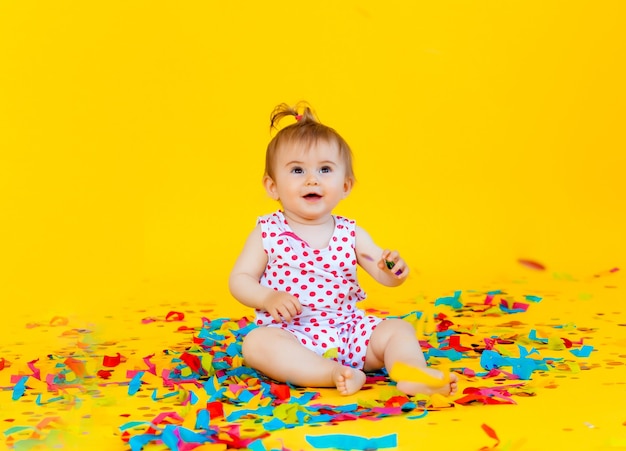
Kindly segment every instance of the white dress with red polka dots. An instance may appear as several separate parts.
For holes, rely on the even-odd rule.
[[[261,285],[290,293],[299,298],[303,311],[290,322],[277,323],[266,311],[256,310],[256,324],[261,326],[280,327],[292,333],[302,344],[320,355],[334,358],[344,365],[362,370],[370,337],[381,318],[369,316],[356,307],[356,303],[367,296],[358,284],[355,247],[355,221],[334,215],[335,228],[328,247],[314,250],[291,230],[281,210],[259,218],[264,249],[268,256],[268,263],[260,281]]]

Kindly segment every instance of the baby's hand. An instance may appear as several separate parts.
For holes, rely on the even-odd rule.
[[[267,311],[273,318],[276,322],[280,323],[284,321],[289,322],[297,315],[299,315],[302,311],[302,307],[298,299],[294,296],[282,291],[273,291],[264,301],[263,306],[263,310]]]
[[[378,267],[383,270],[391,273],[397,278],[405,278],[408,274],[408,267],[405,261],[402,259],[397,251],[384,250],[381,259],[378,263]]]

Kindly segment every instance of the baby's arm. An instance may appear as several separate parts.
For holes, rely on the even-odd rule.
[[[409,268],[405,261],[402,259],[397,251],[384,250],[376,245],[368,233],[357,225],[356,230],[356,248],[357,260],[360,266],[377,281],[383,285],[392,287],[402,284],[406,279],[409,272]]]
[[[301,312],[302,308],[297,298],[286,292],[273,290],[260,284],[259,280],[264,271],[268,261],[268,257],[263,248],[260,224],[248,236],[243,249],[235,263],[229,278],[229,289],[234,298],[246,306],[267,311],[277,322],[288,321]]]

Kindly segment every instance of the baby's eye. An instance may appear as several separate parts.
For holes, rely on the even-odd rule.
[[[296,166],[291,169],[291,173],[298,174],[302,174],[304,172],[302,168]]]
[[[320,168],[320,173],[328,173],[332,172],[332,170],[330,166],[322,166],[324,167]]]

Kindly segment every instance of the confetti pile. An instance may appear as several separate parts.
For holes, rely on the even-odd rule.
[[[539,386],[549,387],[554,381],[536,378],[537,374],[572,374],[593,368],[585,361],[595,349],[586,339],[593,330],[572,323],[528,325],[514,319],[517,314],[526,312],[542,301],[542,297],[531,295],[516,298],[498,290],[487,292],[456,292],[428,303],[427,307],[400,316],[414,325],[429,365],[459,374],[464,388],[452,398],[419,396],[408,397],[397,390],[385,371],[369,374],[364,390],[377,390],[374,398],[357,395],[345,398],[345,405],[332,405],[324,402],[320,391],[275,382],[243,365],[241,354],[242,337],[254,327],[249,318],[202,318],[194,328],[182,324],[168,349],[141,356],[124,355],[124,350],[102,354],[99,345],[90,341],[90,331],[71,329],[64,333],[78,340],[71,352],[51,353],[17,365],[0,356],[0,381],[10,381],[2,387],[2,404],[30,402],[29,409],[38,409],[55,415],[44,416],[37,424],[12,425],[4,429],[4,441],[10,449],[27,450],[42,444],[57,447],[73,433],[86,433],[73,430],[66,414],[88,400],[96,400],[104,405],[122,394],[129,397],[143,396],[143,402],[157,412],[148,420],[125,415],[114,433],[119,435],[121,447],[137,451],[156,445],[172,450],[235,449],[266,450],[267,439],[277,430],[350,421],[376,421],[386,417],[399,416],[414,420],[424,418],[429,412],[480,405],[515,404],[516,397],[536,396]],[[396,436],[373,438],[335,434],[306,437],[311,448],[364,449],[395,447]],[[162,317],[143,318],[141,328],[160,322],[176,323],[185,320],[184,312],[171,311]],[[69,327],[64,318],[54,317],[50,324],[57,327]],[[483,425],[489,436],[496,438],[495,433]],[[84,415],[80,421],[88,421],[91,415]],[[369,313],[385,313],[368,308]]]

